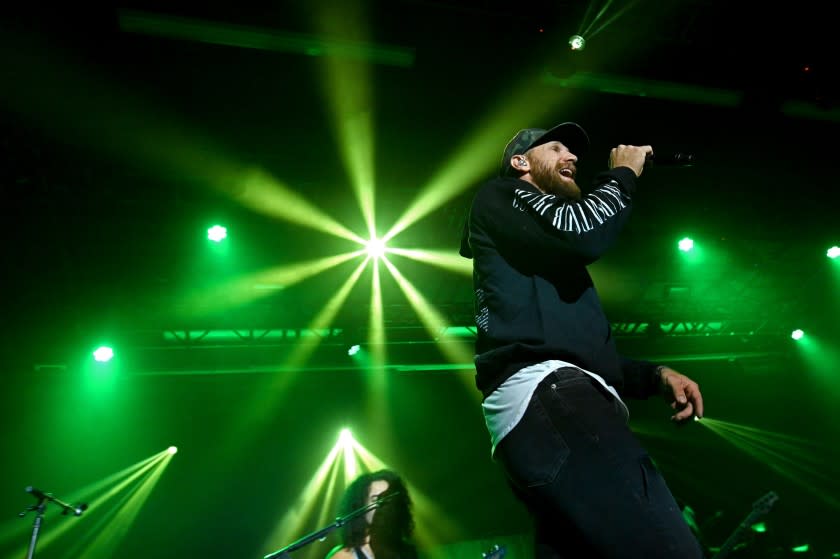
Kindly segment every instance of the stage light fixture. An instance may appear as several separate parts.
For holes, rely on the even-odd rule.
[[[107,346],[101,346],[93,352],[94,359],[98,362],[107,362],[111,360],[114,356],[114,352],[112,348]]]
[[[339,434],[338,444],[341,446],[345,446],[352,445],[354,439],[351,430],[348,428],[342,428]]]
[[[215,225],[208,229],[208,239],[215,242],[220,242],[227,237],[227,229],[223,226],[219,225]]]
[[[369,240],[366,244],[366,249],[371,258],[377,259],[385,255],[386,250],[385,243],[382,239],[374,239]]]
[[[572,51],[582,51],[585,47],[586,41],[582,36],[578,35],[574,35],[569,38],[568,43]]]

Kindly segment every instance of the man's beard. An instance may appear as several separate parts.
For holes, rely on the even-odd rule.
[[[533,162],[531,172],[534,182],[543,192],[575,200],[580,199],[581,195],[580,189],[575,182],[571,183],[563,178],[555,168],[541,162]]]

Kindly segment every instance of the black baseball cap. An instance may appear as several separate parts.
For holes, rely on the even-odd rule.
[[[523,154],[532,148],[553,141],[558,141],[565,145],[570,151],[579,157],[583,156],[588,150],[590,144],[588,135],[580,125],[572,122],[564,122],[548,130],[536,128],[532,128],[520,130],[507,144],[504,151],[500,169],[500,175],[505,176],[511,174],[513,170],[510,164],[511,157],[517,154]]]

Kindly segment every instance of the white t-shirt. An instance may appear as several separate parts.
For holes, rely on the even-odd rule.
[[[492,457],[499,442],[512,431],[524,415],[533,394],[538,384],[550,373],[558,368],[573,367],[592,377],[611,393],[621,405],[625,412],[625,418],[629,421],[629,410],[613,387],[607,384],[601,376],[561,360],[548,360],[519,370],[507,379],[486,398],[482,404],[482,409],[492,444],[491,451]]]

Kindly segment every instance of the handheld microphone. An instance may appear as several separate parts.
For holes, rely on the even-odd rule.
[[[694,165],[695,161],[695,156],[693,153],[681,152],[671,152],[673,153],[650,154],[646,157],[645,168],[656,166],[681,167],[689,167]]]

